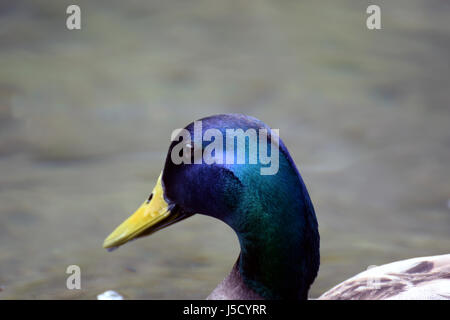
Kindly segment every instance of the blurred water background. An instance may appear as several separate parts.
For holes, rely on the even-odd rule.
[[[224,223],[199,215],[109,253],[102,248],[103,239],[149,195],[163,165],[172,130],[207,115],[232,112],[251,114],[277,129],[298,166],[313,198],[320,225],[322,264],[310,296],[315,297],[337,283],[371,266],[416,256],[449,253],[450,243],[450,86],[450,2],[438,0],[370,1],[382,7],[382,31],[368,31],[365,24],[368,1],[301,1],[285,0],[209,1],[37,1],[9,0],[0,3],[0,299],[92,299],[105,290],[114,289],[129,299],[202,299],[227,275],[239,252],[237,238]],[[65,25],[67,5],[77,3],[82,9],[82,30],[68,31]],[[73,264],[81,266],[82,290],[66,290],[66,266]]]

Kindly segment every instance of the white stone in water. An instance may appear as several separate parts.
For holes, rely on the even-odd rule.
[[[108,290],[101,294],[100,293],[97,297],[97,300],[123,300],[123,297],[118,293],[112,290]]]

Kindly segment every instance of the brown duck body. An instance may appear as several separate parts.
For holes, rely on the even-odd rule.
[[[323,300],[404,300],[441,300],[450,299],[450,254],[443,255],[415,258],[395,262],[384,265],[371,268],[339,284],[320,296],[318,299]]]
[[[450,254],[407,259],[371,268],[337,285],[320,296],[317,300],[445,300],[450,299]],[[257,300],[264,299],[246,286],[238,269],[236,262],[230,273],[213,291],[206,299],[210,300]]]

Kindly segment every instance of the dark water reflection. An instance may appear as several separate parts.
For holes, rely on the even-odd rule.
[[[322,268],[311,293],[314,297],[333,285],[370,266],[408,257],[449,253],[450,200],[450,101],[448,92],[450,76],[450,5],[444,1],[406,1],[382,2],[382,31],[368,31],[365,27],[365,1],[327,1],[304,3],[292,1],[232,1],[223,2],[195,1],[95,1],[79,1],[84,20],[81,32],[65,30],[65,1],[10,1],[0,4],[0,252],[0,298],[91,298],[108,289],[115,289],[128,298],[204,298],[228,272],[239,252],[237,240],[228,227],[208,217],[196,216],[144,240],[137,241],[110,254],[100,247],[105,236],[147,197],[161,170],[171,131],[207,114],[238,112],[256,116],[279,130],[307,183],[317,211],[322,239]],[[82,267],[82,291],[67,291],[65,268],[70,264]]]

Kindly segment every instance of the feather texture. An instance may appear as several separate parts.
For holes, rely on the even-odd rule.
[[[398,300],[433,300],[450,299],[450,254],[443,255],[417,258],[399,261],[376,267],[360,273],[353,277],[337,285],[319,297],[320,300],[354,300],[358,299],[377,300],[381,299]]]

